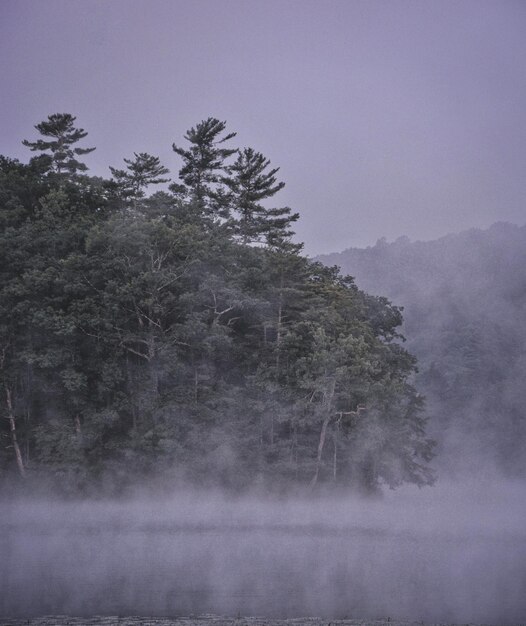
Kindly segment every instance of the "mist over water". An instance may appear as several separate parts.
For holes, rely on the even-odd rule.
[[[180,491],[169,496],[136,498],[126,501],[69,502],[21,501],[4,504],[0,514],[0,615],[25,616],[62,613],[79,615],[114,614],[183,615],[206,612],[281,617],[306,616],[368,618],[386,617],[448,622],[480,622],[504,624],[520,621],[526,614],[526,489],[520,483],[441,484],[428,489],[405,488],[376,499],[349,497],[283,500],[260,497],[228,498],[218,493]]]

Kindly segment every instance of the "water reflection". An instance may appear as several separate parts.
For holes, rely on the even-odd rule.
[[[47,614],[120,614],[187,615],[193,613],[264,615],[278,617],[314,615],[326,617],[393,617],[439,621],[517,622],[526,615],[526,538],[519,520],[521,511],[495,509],[490,522],[474,508],[439,507],[409,499],[393,508],[389,499],[376,503],[287,502],[275,503],[257,501],[229,502],[219,499],[188,497],[171,502],[51,504],[47,503],[9,505],[3,509],[0,540],[0,615],[27,616]]]

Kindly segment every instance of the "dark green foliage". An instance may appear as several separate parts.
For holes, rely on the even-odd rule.
[[[260,153],[255,151],[250,147],[238,152],[238,157],[235,163],[226,168],[228,175],[223,181],[229,191],[227,195],[227,201],[232,214],[229,224],[234,235],[244,244],[264,241],[268,243],[286,239],[292,235],[291,224],[299,219],[299,213],[292,214],[289,208],[268,209],[261,202],[272,197],[286,185],[282,182],[277,182],[276,177],[279,168],[267,170],[271,162]]]
[[[127,161],[127,171],[112,170],[120,188],[118,196],[109,182],[94,178],[50,177],[37,159],[26,166],[3,157],[0,161],[0,405],[3,416],[0,462],[6,476],[25,473],[31,481],[43,476],[71,491],[92,489],[104,482],[116,490],[139,480],[186,481],[239,488],[258,486],[278,490],[299,486],[344,485],[375,491],[382,483],[393,487],[405,481],[428,484],[434,479],[426,464],[432,455],[432,443],[425,436],[422,400],[410,384],[416,362],[397,342],[401,313],[385,299],[366,295],[349,278],[299,255],[300,245],[291,242],[290,224],[297,218],[287,209],[267,209],[263,203],[282,188],[266,159],[249,148],[240,153],[236,164],[229,169],[223,161],[235,152],[221,145],[235,134],[222,135],[226,124],[210,118],[189,131],[190,150],[175,149],[185,161],[180,184],[146,198],[144,188],[162,181],[166,171],[156,158],[142,153]],[[20,455],[14,455],[12,424],[16,426]]]
[[[526,455],[523,443],[526,436],[524,409],[526,402],[526,359],[526,318],[524,314],[526,302],[526,228],[498,222],[487,230],[472,230],[428,242],[410,242],[406,237],[389,244],[384,241],[364,250],[352,249],[323,259],[332,263],[336,262],[355,275],[362,285],[373,292],[386,294],[396,302],[404,305],[405,333],[409,349],[419,358],[419,371],[416,381],[428,399],[429,427],[439,442],[446,471],[500,471],[514,477],[526,475]],[[389,307],[380,307],[383,316],[389,312]]]
[[[144,197],[145,194],[144,189],[150,185],[155,185],[169,182],[169,178],[162,178],[170,171],[161,164],[159,158],[145,153],[134,153],[135,159],[123,159],[127,166],[126,170],[121,170],[111,167],[109,167],[116,182],[119,193],[124,200],[128,202]]]
[[[183,166],[178,173],[182,183],[171,186],[174,193],[185,195],[191,199],[195,207],[200,213],[215,217],[225,217],[224,202],[221,186],[224,176],[226,165],[225,160],[236,153],[236,149],[222,147],[224,143],[234,138],[237,133],[231,133],[221,136],[226,127],[226,122],[222,122],[215,118],[208,118],[186,132],[185,138],[191,145],[187,150],[173,144],[173,149],[183,160]]]
[[[91,153],[96,148],[88,148],[72,147],[76,143],[87,136],[87,132],[74,126],[76,118],[72,115],[63,113],[50,115],[47,120],[40,123],[35,126],[41,135],[52,138],[48,140],[38,139],[34,143],[24,139],[23,144],[33,151],[45,152],[49,151],[51,155],[50,163],[52,170],[59,174],[67,173],[74,174],[78,171],[84,172],[89,168],[75,157]]]

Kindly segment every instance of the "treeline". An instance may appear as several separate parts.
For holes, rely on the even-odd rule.
[[[400,310],[383,298],[360,292],[351,278],[302,256],[300,246],[291,240],[298,215],[287,208],[267,208],[267,203],[283,186],[269,160],[255,150],[229,147],[236,133],[227,133],[225,123],[211,117],[187,131],[185,147],[172,146],[183,165],[175,182],[157,157],[140,152],[125,160],[122,169],[111,167],[111,179],[87,176],[82,156],[94,149],[81,147],[86,134],[69,114],[55,114],[36,126],[41,138],[23,143],[37,154],[26,164],[0,156],[0,395],[1,427],[0,469],[5,483],[19,485],[42,481],[73,492],[123,488],[140,480],[177,481],[240,488],[259,486],[270,489],[336,484],[375,490],[382,484],[431,483],[434,477],[428,466],[434,444],[426,437],[422,398],[411,385],[416,360],[399,345]],[[166,190],[150,193],[159,184]]]
[[[419,371],[416,381],[428,400],[429,430],[438,442],[441,462],[446,470],[477,473],[499,471],[510,477],[526,477],[526,423],[524,409],[526,403],[526,226],[520,227],[505,223],[498,223],[486,230],[474,229],[428,242],[411,242],[405,237],[391,243],[381,240],[374,246],[366,249],[352,249],[322,258],[324,262],[341,264],[343,270],[352,271],[361,286],[374,293],[385,294],[395,302],[404,305],[404,333],[407,337],[407,347],[418,357]]]

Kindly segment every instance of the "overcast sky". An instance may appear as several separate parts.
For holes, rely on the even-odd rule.
[[[287,185],[274,202],[300,211],[302,218],[297,230],[309,254],[342,250],[347,247],[372,245],[379,237],[429,239],[471,227],[485,227],[498,220],[526,223],[526,1],[495,1],[221,0],[0,0],[0,153],[26,161],[31,154],[19,141],[37,138],[33,125],[55,112],[70,112],[90,135],[84,145],[98,148],[85,159],[92,173],[109,175],[108,165],[122,166],[122,158],[143,150],[159,156],[175,175],[181,165],[170,144],[182,144],[184,131],[209,115],[227,121],[240,147],[251,146],[268,156]]]

